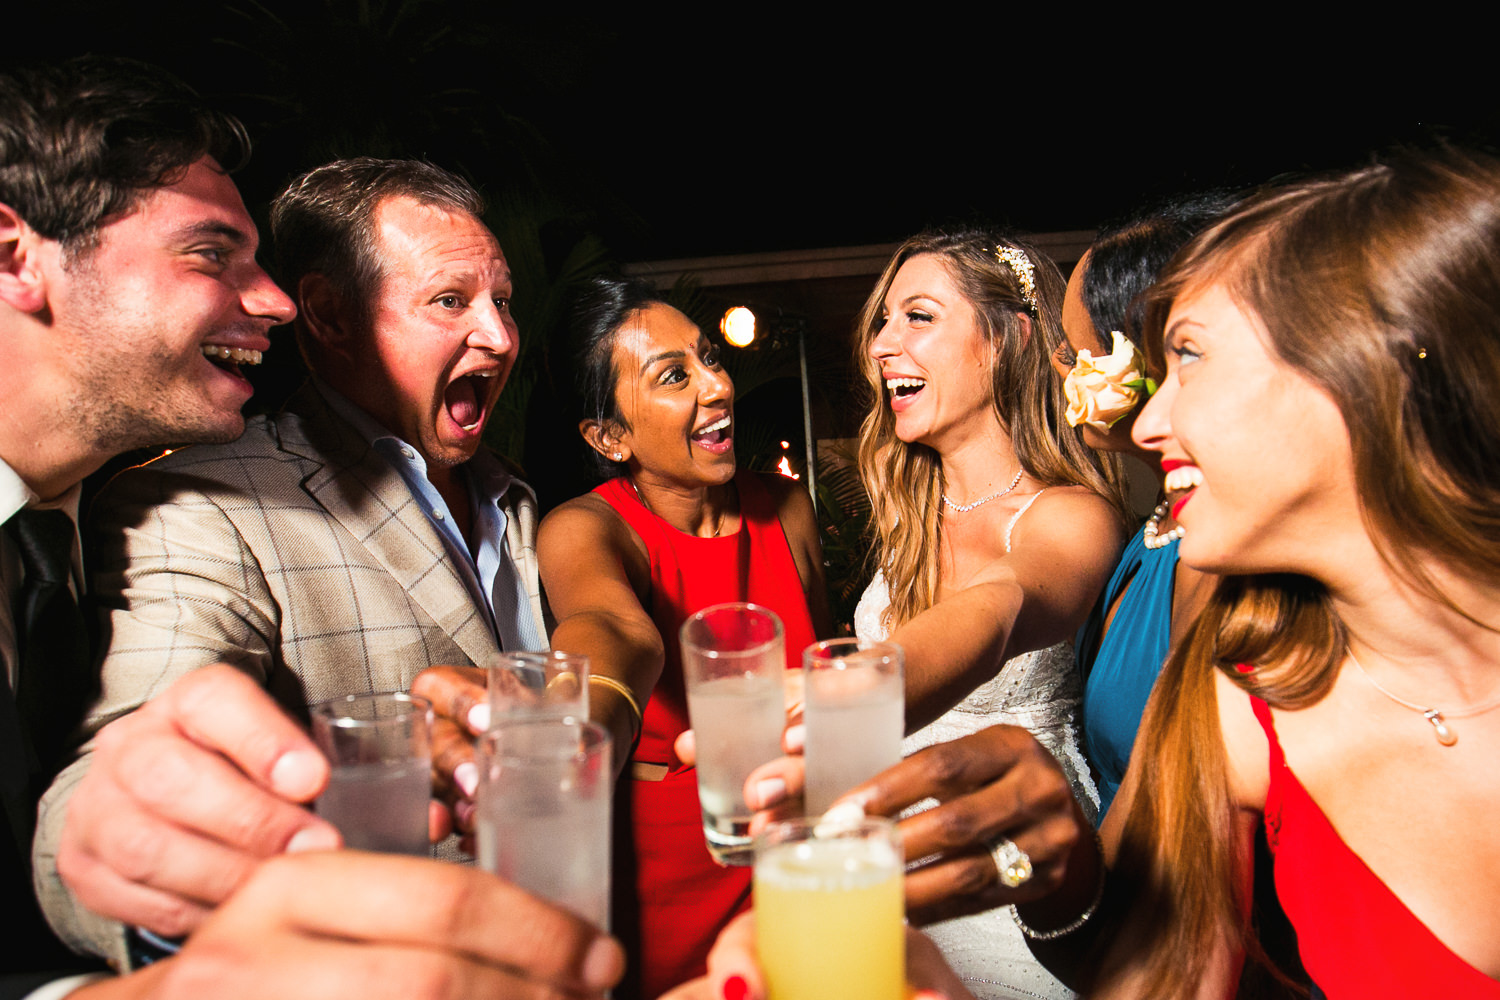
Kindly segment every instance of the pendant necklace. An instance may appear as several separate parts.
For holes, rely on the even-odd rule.
[[[1500,696],[1478,706],[1455,712],[1445,713],[1434,707],[1423,706],[1403,699],[1384,687],[1368,673],[1350,649],[1346,648],[1347,655],[1367,681],[1381,693],[1394,702],[1419,713],[1433,726],[1437,741],[1444,746],[1454,746],[1458,740],[1457,734],[1447,725],[1447,719],[1458,719],[1476,716],[1500,707]]]
[[[956,512],[967,512],[977,508],[991,501],[1004,496],[1013,491],[1019,485],[1025,470],[1018,470],[1015,477],[1009,486],[1000,491],[967,504],[958,504],[952,501],[945,492],[941,495],[944,505]]]

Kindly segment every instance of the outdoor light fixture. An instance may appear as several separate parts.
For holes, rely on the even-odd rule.
[[[721,332],[729,344],[742,348],[753,342],[756,334],[756,316],[749,308],[742,306],[735,306],[725,312],[720,325]]]

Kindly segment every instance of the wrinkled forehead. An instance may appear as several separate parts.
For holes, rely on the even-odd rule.
[[[482,284],[492,287],[510,282],[510,270],[498,241],[481,220],[463,210],[426,202],[407,196],[397,196],[383,200],[374,213],[373,226],[377,263],[384,279],[399,276],[411,280],[426,281],[461,272]]]

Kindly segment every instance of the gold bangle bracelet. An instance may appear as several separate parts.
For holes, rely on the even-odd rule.
[[[597,682],[613,690],[622,696],[628,704],[635,718],[637,733],[643,724],[643,713],[633,693],[630,688],[617,679],[608,675],[590,674],[587,682],[591,684]]]

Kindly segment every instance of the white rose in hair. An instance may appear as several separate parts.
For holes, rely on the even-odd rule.
[[[1064,390],[1068,404],[1066,418],[1070,425],[1076,427],[1086,423],[1103,433],[1133,409],[1143,396],[1149,396],[1156,384],[1145,377],[1143,357],[1137,347],[1119,331],[1112,331],[1112,353],[1096,359],[1088,349],[1079,351],[1075,365],[1065,380]]]

